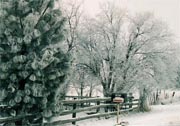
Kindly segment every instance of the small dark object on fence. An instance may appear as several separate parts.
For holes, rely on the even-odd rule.
[[[98,112],[87,112],[87,116],[88,115],[96,114]]]
[[[175,95],[175,92],[173,92],[172,97],[176,96]]]

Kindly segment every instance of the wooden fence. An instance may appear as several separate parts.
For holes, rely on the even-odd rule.
[[[116,104],[112,103],[110,97],[106,97],[108,98],[89,98],[83,99],[65,100],[61,101],[61,104],[63,104],[63,106],[69,105],[73,106],[71,110],[64,110],[62,111],[58,114],[48,119],[45,119],[45,121],[43,123],[44,126],[52,126],[59,125],[67,123],[71,123],[74,124],[78,121],[84,120],[92,118],[106,117],[111,115],[115,115],[117,112],[116,108]],[[139,100],[137,99],[129,99],[131,100],[127,100],[126,103],[123,103],[119,106],[121,106],[121,110],[120,113],[134,110],[134,109],[138,108],[139,102]],[[39,113],[31,115],[23,115],[14,117],[0,118],[0,124],[8,122],[16,122],[14,121],[20,120],[24,118],[31,118],[36,115],[42,115]],[[82,104],[83,103],[93,103],[93,105],[85,107],[77,107],[77,106]],[[82,112],[86,115],[81,116],[77,116],[77,114],[81,113]],[[66,118],[62,118],[66,116]]]

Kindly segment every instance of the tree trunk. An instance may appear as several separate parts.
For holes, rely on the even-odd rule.
[[[90,97],[92,97],[93,88],[93,84],[91,83],[90,87],[89,96]]]
[[[103,87],[103,93],[104,97],[109,97],[110,96],[109,91],[106,87]],[[105,112],[108,112],[108,109],[110,108],[106,107],[104,108]],[[109,101],[106,101],[105,104],[109,104]]]
[[[158,104],[159,102],[159,90],[157,88],[156,95],[156,100],[155,104]]]
[[[81,83],[80,94],[82,100],[83,98],[83,94],[84,86],[82,81]],[[83,105],[85,104],[81,103],[81,107],[85,106]]]
[[[139,110],[143,112],[148,111],[150,111],[150,108],[148,98],[148,93],[147,89],[144,88],[144,89],[140,91],[140,100],[139,98],[140,101],[139,106]]]

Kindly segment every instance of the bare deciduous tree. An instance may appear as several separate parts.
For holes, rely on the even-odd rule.
[[[75,0],[67,1],[63,0],[62,4],[63,3],[64,3],[63,6],[63,13],[66,17],[67,23],[66,25],[67,29],[67,35],[68,33],[66,40],[68,48],[67,46],[67,48],[68,52],[72,50],[77,45],[78,41],[78,31],[80,26],[82,15],[83,14],[82,7],[83,1],[81,0]]]
[[[84,56],[84,62],[81,62],[80,65],[85,68],[90,70],[94,75],[98,77],[102,85],[105,97],[109,95],[113,92],[116,91],[120,92],[127,91],[133,87],[138,83],[140,83],[151,76],[152,80],[154,80],[158,70],[160,69],[160,65],[165,64],[164,60],[167,55],[170,55],[169,51],[167,47],[170,41],[171,33],[170,35],[167,27],[161,22],[155,19],[152,15],[148,13],[144,14],[134,17],[129,18],[124,10],[119,11],[113,6],[108,4],[102,8],[102,12],[98,15],[99,19],[93,19],[89,22],[88,22],[83,30],[83,34],[81,34],[82,43],[81,45],[81,49]]]

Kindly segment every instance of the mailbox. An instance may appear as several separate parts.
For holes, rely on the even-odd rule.
[[[123,103],[124,101],[124,99],[120,97],[115,97],[113,100],[114,103]]]
[[[127,102],[127,93],[112,93],[111,96],[111,102],[114,102],[114,99],[116,99],[120,98],[123,99],[123,102]],[[115,101],[116,101],[117,100],[115,100]]]

